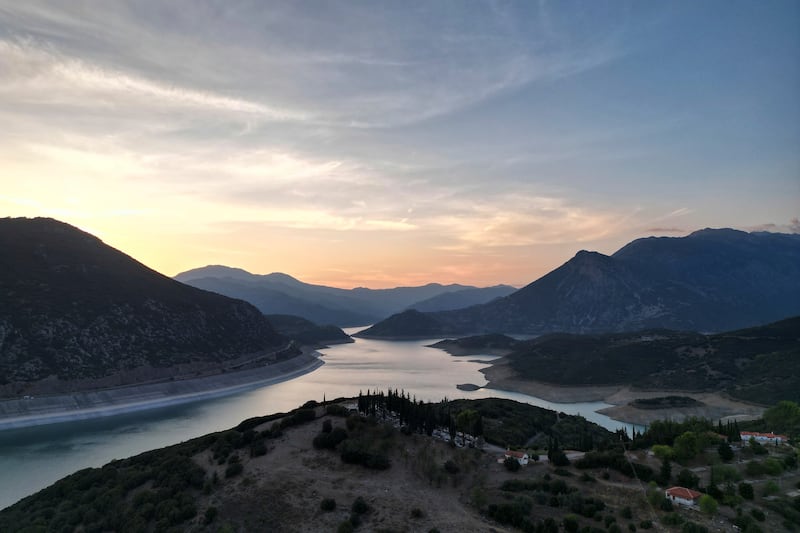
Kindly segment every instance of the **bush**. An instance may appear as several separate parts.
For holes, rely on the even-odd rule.
[[[640,522],[639,527],[642,529],[648,530],[652,528],[653,524],[651,520],[644,520]]]
[[[447,473],[452,474],[457,474],[460,470],[458,466],[451,460],[447,460],[444,465],[444,468]]]
[[[330,419],[327,419],[323,421],[322,428],[322,432],[325,433],[330,433],[332,430],[332,423]]]
[[[346,521],[341,522],[338,527],[337,529],[337,533],[353,533],[354,529],[354,528],[353,524],[348,520],[344,520]]]
[[[320,504],[320,509],[327,512],[335,510],[336,506],[336,501],[332,498],[324,498]]]
[[[763,496],[770,496],[778,493],[780,490],[777,484],[772,479],[765,484],[763,491]]]
[[[621,516],[626,519],[632,519],[632,511],[630,507],[626,505],[621,511]]]
[[[225,478],[231,478],[235,476],[240,474],[243,470],[243,465],[239,462],[235,462],[228,465],[225,471]]]
[[[367,502],[362,498],[364,497],[359,496],[354,501],[351,508],[352,512],[356,514],[366,514],[369,510],[369,506]]]
[[[258,440],[251,445],[250,452],[250,457],[257,457],[265,455],[267,453],[267,449],[264,440]]]
[[[571,477],[573,474],[567,470],[563,468],[557,468],[554,470],[554,474],[564,477]]]
[[[417,519],[421,518],[425,515],[424,514],[422,510],[418,508],[415,508],[411,510],[411,517]]]
[[[678,526],[676,525],[681,525],[684,521],[683,517],[679,514],[675,512],[671,512],[663,516],[662,520],[664,524]]]
[[[573,515],[566,515],[563,519],[562,524],[563,522],[564,530],[567,532],[573,533],[579,531],[579,522],[577,517]]]
[[[699,505],[702,512],[708,515],[713,515],[717,513],[718,507],[718,502],[711,496],[707,494],[701,496],[699,500]]]
[[[753,485],[745,482],[741,482],[738,486],[739,493],[744,499],[749,500],[754,500],[754,492]]]
[[[217,507],[212,506],[207,508],[204,516],[204,524],[211,524],[217,516],[218,512]]]
[[[756,520],[761,522],[765,521],[765,514],[760,509],[754,508],[751,510],[751,514]]]
[[[340,443],[348,438],[348,433],[344,428],[338,427],[328,432],[323,432],[314,437],[312,442],[313,446],[318,449],[335,449]]]
[[[341,405],[337,404],[326,405],[326,414],[334,416],[342,417],[346,417],[350,415],[349,410],[345,407]]]
[[[521,467],[519,463],[515,458],[511,457],[506,457],[503,464],[507,470],[511,472],[515,472],[519,471]]]
[[[686,522],[683,526],[681,530],[682,533],[708,533],[708,529],[704,526],[691,522]]]

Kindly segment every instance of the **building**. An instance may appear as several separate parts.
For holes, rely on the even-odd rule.
[[[686,506],[691,506],[696,504],[702,495],[701,493],[684,487],[675,486],[670,488],[665,491],[665,497],[672,502],[678,504]]]
[[[504,454],[504,459],[508,458],[512,458],[516,459],[521,466],[527,465],[529,461],[529,457],[527,453],[519,451],[506,450]]]
[[[742,441],[747,442],[752,438],[759,442],[773,443],[777,444],[784,443],[789,439],[786,435],[773,434],[772,432],[768,433],[752,432],[743,431],[739,433]]]

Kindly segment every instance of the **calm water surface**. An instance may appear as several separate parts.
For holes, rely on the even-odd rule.
[[[103,418],[4,431],[0,431],[0,509],[5,507],[67,475],[82,468],[100,466],[110,461],[187,440],[207,433],[231,428],[243,419],[292,409],[311,399],[319,400],[355,396],[361,391],[391,388],[404,389],[421,400],[438,401],[442,399],[499,397],[511,399],[571,414],[579,414],[611,430],[627,426],[629,433],[632,427],[594,412],[609,405],[602,402],[559,404],[517,393],[494,390],[462,391],[455,388],[458,383],[485,385],[486,381],[479,370],[495,357],[489,356],[453,357],[442,351],[424,347],[438,340],[395,342],[357,339],[355,343],[335,346],[322,350],[326,364],[315,371],[295,379],[226,397],[182,405]]]

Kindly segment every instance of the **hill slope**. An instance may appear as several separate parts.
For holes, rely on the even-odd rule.
[[[55,377],[61,380],[94,379],[141,367],[169,367],[175,364],[220,362],[253,353],[272,350],[285,343],[260,312],[252,305],[181,284],[148,268],[89,234],[52,219],[7,219],[0,219],[0,292],[3,304],[0,308],[0,384],[24,383]]]
[[[425,314],[412,322],[392,317],[359,334],[365,337],[386,337],[419,336],[415,325],[425,324],[426,335],[454,335],[492,332],[538,334],[553,332],[592,333],[660,328],[697,331],[724,331],[765,323],[800,314],[800,235],[744,232],[726,229],[712,230],[706,229],[681,238],[650,238],[633,241],[611,256],[583,250],[565,264],[509,296],[466,309]]]
[[[658,330],[615,334],[589,335],[553,334],[518,343],[513,352],[499,363],[509,365],[519,378],[561,385],[632,385],[643,389],[699,391],[724,391],[734,397],[764,404],[773,404],[783,400],[800,401],[800,316],[764,326],[711,335]]]

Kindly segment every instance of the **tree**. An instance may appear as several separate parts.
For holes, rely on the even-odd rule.
[[[671,465],[669,459],[665,458],[662,462],[659,474],[659,482],[663,485],[668,485],[670,481],[671,477]]]
[[[800,407],[797,403],[790,401],[782,401],[764,412],[763,418],[770,431],[777,432],[785,432],[794,435],[800,433]]]
[[[726,462],[730,462],[734,458],[734,454],[733,450],[730,445],[726,441],[722,441],[718,447],[718,453],[721,459]]]
[[[699,478],[693,473],[687,469],[682,469],[677,478],[677,483],[681,486],[689,488],[696,488],[699,483]]]
[[[669,459],[673,459],[674,455],[672,447],[665,445],[661,445],[657,444],[652,446],[651,450],[656,457],[662,460]]]
[[[701,496],[699,500],[699,504],[701,511],[710,516],[716,514],[718,507],[718,502],[711,496],[707,494]]]
[[[739,493],[744,499],[749,500],[754,500],[754,492],[753,485],[745,482],[741,482],[738,486]]]
[[[687,431],[675,439],[673,446],[673,450],[676,457],[680,460],[688,460],[694,458],[697,454],[699,450],[697,435],[693,432]]]

